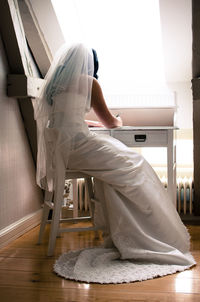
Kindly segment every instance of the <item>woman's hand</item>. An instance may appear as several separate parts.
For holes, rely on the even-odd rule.
[[[123,122],[120,116],[119,115],[115,116],[113,115],[114,121],[113,125],[114,123],[113,127],[110,128],[113,128],[119,127],[123,126]]]

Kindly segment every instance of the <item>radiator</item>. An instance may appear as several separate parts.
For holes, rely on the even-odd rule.
[[[192,214],[193,212],[193,181],[191,177],[190,178],[186,177],[178,177],[177,180],[177,202],[176,204],[178,213],[183,214]],[[78,195],[78,209],[81,211],[88,211],[89,209],[88,196],[87,190],[85,190],[85,186],[84,179],[78,179],[77,183]],[[163,176],[162,178],[161,176],[161,181],[166,189],[167,189],[167,178]]]
[[[83,179],[79,179],[77,180],[78,192],[78,210],[87,212],[89,210],[88,193],[85,186],[85,180]]]
[[[193,212],[193,198],[194,200],[193,193],[193,181],[192,177],[178,177],[177,180],[177,196],[176,205],[178,213],[183,214],[192,214]],[[162,176],[161,181],[167,190],[167,181],[166,177]]]

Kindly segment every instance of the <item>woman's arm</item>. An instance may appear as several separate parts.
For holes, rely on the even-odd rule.
[[[102,123],[108,128],[113,128],[122,126],[122,121],[120,117],[116,117],[112,115],[107,106],[105,100],[103,96],[102,90],[97,80],[94,77],[93,82],[92,89],[91,104],[91,105],[94,111]]]

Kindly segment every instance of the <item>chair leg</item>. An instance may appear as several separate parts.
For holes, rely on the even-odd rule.
[[[41,244],[43,236],[45,229],[46,224],[48,217],[50,209],[48,205],[45,203],[44,202],[44,207],[42,217],[40,228],[39,236],[38,240],[38,244]]]
[[[85,179],[85,182],[86,188],[88,192],[89,211],[90,213],[91,219],[93,226],[95,226],[94,223],[94,218],[95,204],[95,200],[96,202],[98,201],[94,199],[94,195],[92,179],[93,178],[89,177]],[[99,239],[100,235],[98,230],[95,230],[95,238],[98,239]]]
[[[92,201],[93,197],[94,199],[94,194],[93,189],[91,176],[90,178],[86,178],[85,181],[86,191],[87,189],[88,194],[89,210],[91,218],[92,216],[92,220],[93,222],[94,214],[94,203]]]
[[[63,176],[61,170],[60,172],[59,179],[56,180],[55,189],[56,187],[54,198],[54,204],[53,215],[51,225],[49,240],[48,251],[47,255],[50,256],[51,256],[54,254],[54,250],[56,241],[56,236],[57,238],[59,228],[60,216],[62,205],[63,200],[64,184],[64,173]]]
[[[38,240],[38,244],[42,244],[41,243],[45,229],[46,224],[48,219],[49,213],[51,208],[50,207],[47,203],[47,201],[50,201],[51,202],[53,197],[53,193],[51,192],[46,191],[45,193],[44,204],[43,212],[42,217],[40,228]]]
[[[72,181],[73,187],[73,218],[77,218],[78,216],[78,192],[77,179],[73,179]]]

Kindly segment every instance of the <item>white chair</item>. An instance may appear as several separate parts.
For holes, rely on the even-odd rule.
[[[55,192],[50,192],[46,191],[45,193],[43,214],[40,229],[38,242],[40,245],[44,233],[45,227],[48,222],[48,218],[50,210],[53,210],[50,232],[47,255],[51,257],[54,253],[56,238],[60,233],[65,232],[84,231],[93,230],[95,231],[99,229],[93,225],[92,227],[85,227],[77,228],[79,227],[71,228],[60,228],[60,222],[72,221],[76,222],[77,221],[81,221],[90,219],[93,223],[94,209],[94,201],[95,203],[94,197],[92,181],[91,176],[81,172],[73,170],[60,169],[58,175],[55,180]],[[61,213],[63,201],[63,194],[64,190],[65,180],[71,179],[74,180],[80,178],[85,178],[85,186],[88,193],[88,197],[90,216],[88,217],[77,217],[62,219],[61,217]],[[73,198],[75,208],[76,210],[77,206],[77,194],[75,190]],[[75,210],[75,217],[77,211]]]

